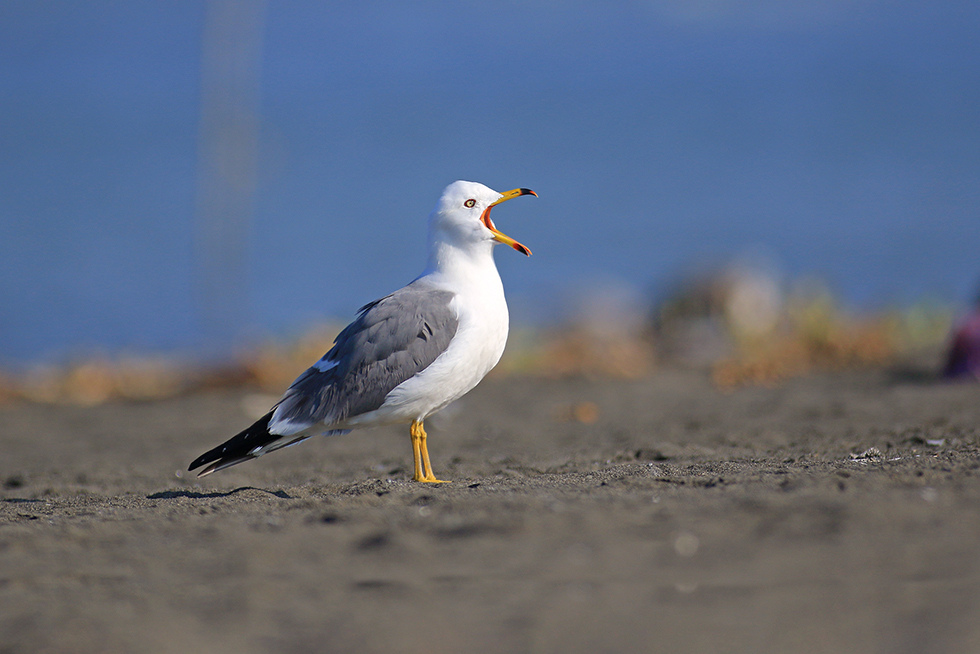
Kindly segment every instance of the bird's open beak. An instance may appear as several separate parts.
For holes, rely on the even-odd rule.
[[[511,247],[527,256],[531,256],[531,251],[525,246],[513,239],[500,232],[495,226],[490,217],[491,209],[498,204],[513,198],[524,195],[537,195],[534,191],[524,188],[518,188],[502,193],[500,198],[488,206],[481,215],[481,220],[484,224],[494,235],[494,239]]]

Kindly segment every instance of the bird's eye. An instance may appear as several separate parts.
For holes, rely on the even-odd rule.
[[[470,208],[474,207],[476,203],[475,199],[469,199],[464,202],[464,206],[468,208]]]

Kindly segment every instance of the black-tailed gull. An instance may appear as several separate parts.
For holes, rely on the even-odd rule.
[[[206,465],[200,477],[321,434],[344,433],[354,428],[394,423],[409,423],[414,457],[414,481],[438,482],[430,463],[423,420],[471,390],[498,363],[508,335],[508,313],[502,284],[493,259],[493,245],[502,242],[529,256],[531,250],[497,230],[489,215],[493,206],[516,197],[536,193],[522,187],[501,194],[477,182],[457,181],[446,187],[429,219],[429,258],[425,271],[408,285],[359,309],[356,319],[338,335],[330,351],[297,378],[270,411],[247,429],[191,462],[189,471]]]

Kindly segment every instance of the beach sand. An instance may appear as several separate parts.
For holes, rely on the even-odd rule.
[[[251,422],[246,408],[264,402],[244,391],[216,391],[161,401],[80,407],[20,403],[0,408],[0,652],[654,652],[980,652],[980,385],[939,383],[926,367],[912,368],[812,374],[769,387],[718,392],[704,371],[660,370],[639,381],[492,377],[455,405],[426,423],[436,473],[451,484],[423,485],[411,482],[411,450],[407,427],[380,428],[311,441],[199,480],[185,470],[187,463]]]

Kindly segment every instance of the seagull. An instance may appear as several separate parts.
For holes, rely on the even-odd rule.
[[[500,193],[476,182],[456,181],[445,188],[428,220],[429,255],[425,271],[408,285],[361,308],[353,322],[340,332],[329,351],[292,383],[272,409],[248,428],[191,462],[189,472],[205,465],[199,478],[318,435],[342,434],[356,428],[388,424],[410,424],[415,482],[444,483],[434,475],[427,450],[424,420],[474,388],[498,362],[505,348],[509,321],[503,286],[493,258],[493,247],[500,242],[530,257],[530,249],[499,231],[489,216],[493,206],[522,195],[538,195],[529,189],[519,188]]]

